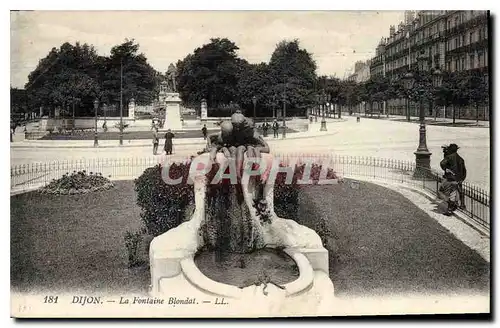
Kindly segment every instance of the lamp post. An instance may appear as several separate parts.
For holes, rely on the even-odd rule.
[[[255,125],[256,119],[256,110],[257,98],[255,95],[252,97],[253,107],[253,119]]]
[[[286,81],[284,84],[283,101],[283,127],[282,138],[285,139],[286,137]]]
[[[119,145],[122,146],[123,144],[123,58],[121,58],[120,63],[120,123],[119,132],[120,130],[119,137]]]
[[[273,96],[273,101],[272,105],[273,107],[273,119],[277,118],[276,117],[276,105],[277,95],[275,92]]]
[[[338,96],[335,100],[335,106],[338,110],[338,118],[341,119],[341,110],[342,110],[341,106],[338,102],[339,98],[338,100]]]
[[[428,90],[424,89],[431,87],[425,84],[422,74],[417,65],[417,69],[414,69],[414,73],[408,72],[404,77],[404,84],[407,91],[414,90],[419,106],[419,119],[420,123],[419,130],[419,144],[417,149],[414,153],[416,158],[416,168],[414,174],[414,178],[422,178],[427,177],[430,171],[430,158],[432,154],[428,150],[426,142],[426,126],[425,121],[424,96]],[[419,56],[416,60],[421,61],[423,57]],[[438,80],[439,72],[436,75],[436,80]]]
[[[435,90],[439,88],[442,84],[443,76],[443,74],[439,68],[436,68],[433,72],[433,85]],[[435,108],[434,116],[435,116],[435,121],[437,118],[437,114],[438,110],[436,109]],[[436,103],[435,98],[433,103],[434,107],[435,107]]]
[[[96,98],[94,101],[95,119],[95,126],[94,143],[94,147],[97,147],[98,145],[98,140],[97,123],[97,113],[99,105],[99,100]]]
[[[322,116],[320,131],[327,131],[325,115],[326,107],[326,103],[330,101],[330,94],[325,94],[324,91],[321,97],[321,103],[323,111]]]
[[[317,118],[319,114],[320,110],[321,96],[322,95],[318,94],[316,96],[316,101],[317,105],[316,107],[314,119],[316,123],[317,122]]]

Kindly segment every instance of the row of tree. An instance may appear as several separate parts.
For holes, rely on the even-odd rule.
[[[489,98],[489,87],[487,77],[481,71],[477,71],[442,72],[441,78],[441,82],[436,85],[433,80],[437,78],[428,71],[419,73],[419,77],[412,88],[407,90],[404,85],[404,78],[403,74],[399,76],[390,78],[386,77],[376,76],[363,83],[358,83],[333,79],[324,78],[327,92],[329,92],[338,104],[351,107],[362,102],[367,103],[371,109],[374,103],[380,104],[393,99],[397,99],[408,98],[416,102],[423,101],[427,104],[432,101],[436,106],[455,106],[460,107],[471,106],[476,108],[479,106],[488,104]]]
[[[402,77],[387,77],[375,76],[362,84],[327,76],[317,76],[317,67],[312,55],[301,47],[298,40],[282,41],[277,44],[268,63],[252,64],[237,54],[239,49],[235,43],[225,38],[214,38],[176,63],[176,85],[185,106],[199,109],[202,99],[206,99],[209,107],[209,116],[220,115],[239,107],[252,116],[255,100],[258,116],[272,116],[278,108],[286,107],[288,116],[305,115],[307,111],[317,105],[317,94],[328,93],[331,102],[352,108],[362,102],[370,104],[401,98],[434,100],[437,105],[479,106],[488,101],[488,83],[479,71],[450,73],[444,72],[440,87],[433,86],[431,72],[421,72],[420,87],[405,90]],[[139,45],[132,40],[127,41],[112,48],[109,56],[99,56],[92,45],[77,43],[73,45],[65,43],[59,48],[53,48],[45,58],[41,59],[35,70],[31,72],[24,90],[11,89],[13,111],[26,112],[40,107],[53,108],[57,106],[70,110],[76,107],[77,116],[93,115],[93,103],[96,98],[110,106],[119,105],[121,100],[125,106],[132,97],[139,104],[150,104],[158,99],[159,85],[165,77],[149,64],[145,55],[139,52]],[[122,83],[124,90],[120,93]]]
[[[289,115],[303,114],[313,103],[314,99],[313,95],[317,80],[316,69],[316,64],[310,53],[300,47],[298,40],[280,42],[276,47],[268,63],[251,64],[246,60],[238,56],[237,51],[239,49],[235,43],[227,39],[213,38],[210,42],[197,49],[177,63],[177,84],[181,98],[187,106],[198,108],[202,99],[206,99],[209,108],[214,110],[224,108],[228,104],[233,103],[247,112],[253,110],[253,100],[257,102],[257,112],[258,116],[269,115],[278,106],[282,105],[284,100]]]
[[[489,87],[483,73],[479,71],[443,72],[441,85],[435,86],[433,82],[434,76],[429,72],[420,72],[418,82],[408,91],[404,86],[403,75],[387,77],[375,76],[362,84],[329,76],[316,76],[316,65],[311,54],[301,48],[298,40],[280,42],[276,47],[268,63],[250,64],[244,59],[238,57],[236,44],[227,39],[212,39],[210,43],[204,45],[177,63],[178,73],[177,80],[181,97],[185,103],[199,109],[202,98],[207,99],[209,111],[227,107],[229,112],[232,108],[225,105],[234,102],[249,114],[253,112],[253,96],[257,101],[257,116],[272,116],[275,109],[282,107],[284,101],[287,108],[287,115],[303,115],[311,108],[317,105],[317,94],[327,93],[332,103],[352,108],[364,101],[372,109],[374,102],[379,104],[392,99],[408,98],[416,102],[422,100],[427,104],[432,101],[439,106],[472,106],[477,107],[488,102]]]
[[[56,106],[69,111],[74,108],[77,116],[93,115],[93,104],[96,98],[102,103],[112,106],[118,106],[121,100],[125,105],[132,97],[140,104],[148,104],[157,98],[161,76],[148,62],[144,54],[139,53],[139,45],[132,40],[126,40],[125,42],[112,48],[109,56],[99,56],[92,45],[77,43],[73,45],[66,42],[58,48],[53,48],[46,57],[40,60],[35,70],[30,73],[24,91],[11,88],[14,111],[32,111],[41,107],[52,111]],[[121,85],[123,85],[123,91],[121,95]]]

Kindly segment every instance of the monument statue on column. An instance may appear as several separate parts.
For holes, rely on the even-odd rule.
[[[165,121],[164,128],[168,129],[177,130],[182,129],[182,125],[180,108],[181,100],[177,91],[176,80],[177,74],[177,70],[174,64],[170,64],[166,73],[166,79],[162,86],[164,87],[163,92],[164,94],[160,96],[163,100],[165,105]]]

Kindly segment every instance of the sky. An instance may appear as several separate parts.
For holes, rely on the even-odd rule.
[[[319,75],[332,75],[342,78],[352,69],[356,61],[369,59],[374,56],[375,47],[383,36],[387,38],[390,24],[396,25],[404,18],[404,12],[399,11],[186,11],[21,11],[11,13],[11,61],[11,86],[22,88],[27,81],[28,74],[35,69],[40,59],[44,58],[52,47],[59,47],[65,42],[76,42],[92,44],[100,55],[108,55],[112,47],[121,43],[127,38],[135,40],[140,46],[140,51],[146,55],[150,64],[158,71],[165,72],[170,63],[175,63],[214,37],[227,37],[239,47],[238,55],[252,63],[268,62],[277,43],[284,39],[299,39],[301,46],[311,53],[317,64]]]

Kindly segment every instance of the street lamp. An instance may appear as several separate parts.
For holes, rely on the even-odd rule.
[[[433,85],[435,89],[435,90],[441,86],[443,78],[443,74],[439,68],[436,68],[433,72]],[[435,121],[437,118],[437,114],[438,110],[436,109],[434,114],[435,118]],[[433,104],[435,108],[435,98]]]
[[[420,123],[419,132],[419,144],[417,149],[414,153],[416,157],[416,168],[413,177],[420,178],[426,177],[430,171],[430,158],[432,154],[428,150],[426,142],[426,133],[425,114],[423,97],[428,87],[423,81],[423,77],[417,65],[417,69],[414,69],[414,73],[408,72],[404,77],[404,85],[409,94],[413,90],[419,104],[419,119]],[[417,59],[418,61],[422,60],[421,55]]]
[[[277,118],[276,117],[276,101],[278,97],[276,93],[274,93],[273,98],[273,104],[272,102],[273,110],[273,119]]]
[[[94,100],[95,118],[95,126],[94,143],[94,147],[97,147],[98,145],[98,140],[97,123],[97,113],[99,105],[99,101],[97,98]]]
[[[315,112],[316,112],[314,118],[315,122],[317,122],[317,120],[320,110],[321,99],[321,95],[319,94],[317,94],[316,97],[316,102],[317,104]]]
[[[286,80],[284,84],[283,101],[283,127],[282,138],[285,139],[286,137]]]
[[[122,146],[123,144],[123,58],[120,58],[120,127],[119,132],[120,130],[119,137],[119,145]]]
[[[407,120],[409,123],[410,119],[410,97],[409,93],[413,88],[413,86],[415,82],[414,75],[410,72],[409,72],[403,76],[403,79],[404,87],[407,91],[408,92],[407,97],[406,110]]]
[[[321,97],[322,99],[321,105],[322,103],[323,113],[321,123],[320,131],[327,131],[325,115],[326,107],[326,103],[330,101],[331,95],[329,94],[325,94],[324,91]]]
[[[256,121],[256,110],[257,98],[255,95],[252,97],[253,107],[253,115],[254,125]]]

